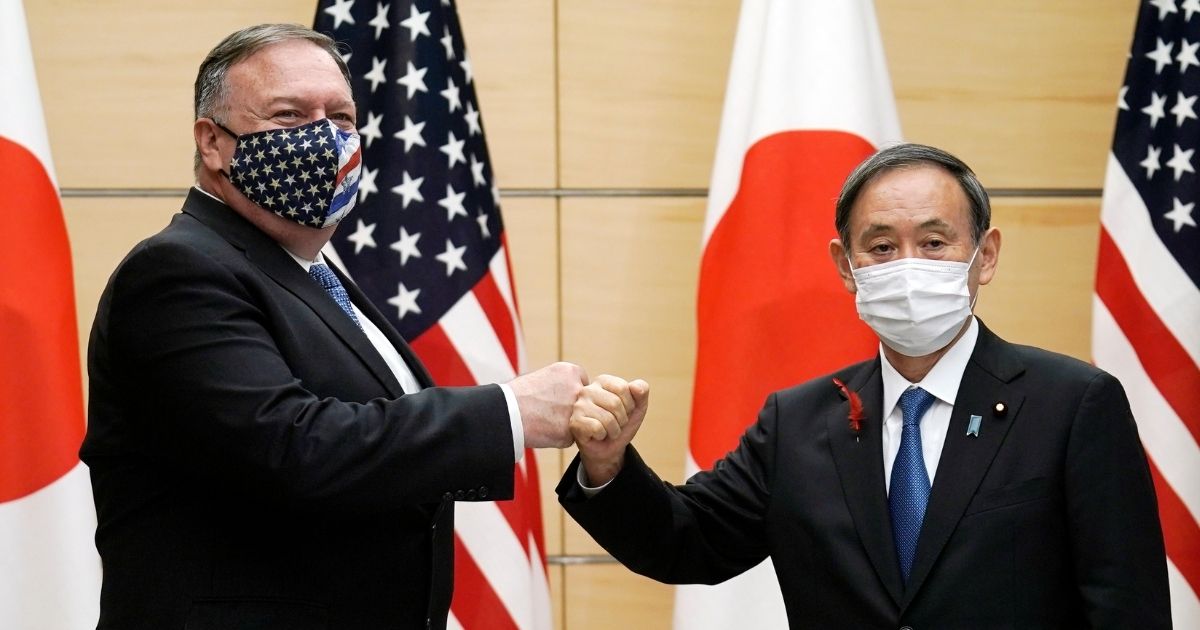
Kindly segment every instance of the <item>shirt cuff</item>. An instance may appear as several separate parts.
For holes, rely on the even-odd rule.
[[[586,497],[591,498],[600,492],[612,482],[611,480],[597,487],[591,487],[587,485],[588,481],[583,467],[581,463],[577,469],[577,482]]]
[[[509,416],[513,439],[514,459],[514,463],[521,461],[525,450],[523,426],[519,408],[514,394],[509,385],[505,384],[499,384],[505,398]]]

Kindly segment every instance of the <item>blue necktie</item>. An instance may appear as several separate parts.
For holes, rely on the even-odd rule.
[[[904,391],[899,400],[903,418],[903,427],[900,445],[891,473],[889,503],[894,540],[903,580],[908,581],[913,563],[931,486],[923,458],[919,421],[933,403],[934,398],[928,391],[915,387]]]
[[[346,290],[329,267],[320,263],[315,263],[309,267],[309,274],[333,299],[337,304],[351,319],[361,329],[361,325],[351,306],[351,301]]]

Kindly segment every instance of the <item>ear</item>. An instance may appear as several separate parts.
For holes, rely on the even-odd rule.
[[[201,118],[194,121],[193,131],[196,148],[199,154],[204,168],[213,172],[224,170],[227,160],[221,156],[218,140],[225,134],[210,118]]]
[[[997,227],[992,227],[983,235],[977,256],[980,260],[978,281],[980,285],[987,285],[994,276],[998,262],[1001,244],[1001,234]]]
[[[850,293],[856,293],[857,288],[853,276],[849,261],[847,257],[847,251],[840,239],[835,238],[829,242],[829,250],[830,256],[846,289]]]

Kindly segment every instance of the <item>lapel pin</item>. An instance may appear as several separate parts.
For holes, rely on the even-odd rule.
[[[995,403],[993,410],[995,416],[1001,418],[1005,417],[1007,410],[1007,405],[1004,401],[1000,401]]]
[[[979,415],[971,415],[966,433],[967,436],[972,436],[978,438],[980,430],[982,417]]]

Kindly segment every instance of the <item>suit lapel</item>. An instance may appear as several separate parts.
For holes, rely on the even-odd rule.
[[[280,245],[222,203],[193,188],[185,202],[184,211],[193,215],[243,252],[249,261],[277,283],[311,308],[336,336],[352,350],[393,397],[398,397],[404,393],[395,376],[366,336],[330,297]],[[352,298],[357,306],[363,303]],[[344,274],[337,273],[344,281]],[[347,283],[348,292],[352,283]]]
[[[1024,370],[1007,343],[999,339],[980,323],[979,340],[963,375],[944,444],[919,540],[910,579],[906,589],[902,609],[911,602],[953,533],[993,461],[1020,409],[1024,396],[1010,382]],[[967,434],[971,415],[981,415],[982,419],[977,436]],[[997,402],[1004,402],[1009,408],[1002,418],[993,412]]]
[[[436,386],[431,375],[408,343],[401,336],[383,314],[357,285],[343,274],[341,270],[331,265],[331,267],[342,281],[353,302],[376,326],[387,338],[397,350],[415,377],[422,388],[426,388]]]
[[[865,417],[858,440],[848,426],[848,404],[839,405],[827,418],[827,426],[831,447],[846,501],[860,538],[881,582],[897,605],[901,601],[903,588],[893,541],[884,482],[881,439],[882,433],[882,383],[879,358],[863,366],[847,383],[847,388],[859,394],[863,402]]]

